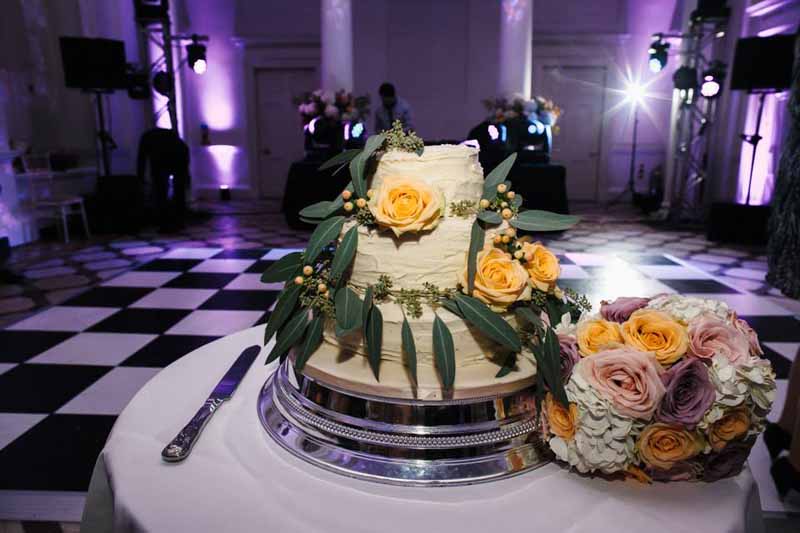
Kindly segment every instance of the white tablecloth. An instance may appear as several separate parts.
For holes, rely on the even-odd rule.
[[[658,533],[762,532],[762,526],[756,486],[748,470],[735,478],[712,484],[641,485],[584,478],[569,474],[553,464],[508,480],[466,487],[438,488],[407,488],[381,485],[342,477],[307,464],[288,454],[270,439],[260,425],[256,411],[257,393],[273,368],[262,365],[268,350],[263,350],[231,400],[218,411],[206,427],[189,458],[181,464],[165,464],[159,456],[162,449],[195,412],[242,349],[263,340],[263,327],[256,327],[210,343],[166,368],[142,388],[119,417],[97,464],[84,513],[82,531],[231,532],[419,532],[597,532],[601,531]]]

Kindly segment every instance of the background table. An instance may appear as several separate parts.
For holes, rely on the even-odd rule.
[[[84,512],[83,531],[194,531],[345,532],[349,533],[387,531],[408,533],[418,531],[470,533],[533,531],[687,533],[762,531],[757,489],[748,470],[736,477],[713,484],[685,484],[642,486],[635,483],[613,483],[569,474],[554,464],[500,482],[453,488],[406,488],[381,485],[338,476],[298,460],[277,446],[263,430],[256,414],[256,395],[275,365],[263,366],[268,350],[263,350],[231,400],[216,413],[185,463],[165,465],[160,458],[161,449],[191,417],[241,350],[263,339],[263,326],[252,328],[208,344],[167,367],[143,387],[119,417],[96,466]]]
[[[311,229],[315,227],[300,221],[299,211],[309,205],[322,201],[332,201],[341,193],[351,180],[348,168],[344,168],[334,176],[333,173],[336,167],[320,171],[319,166],[325,161],[316,161],[302,160],[292,163],[288,175],[282,205],[282,210],[288,225],[296,229]]]

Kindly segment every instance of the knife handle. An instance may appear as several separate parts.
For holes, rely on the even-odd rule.
[[[197,412],[189,422],[167,446],[163,449],[161,454],[163,459],[168,462],[179,462],[184,460],[189,454],[197,438],[205,425],[219,406],[225,401],[221,399],[213,399],[209,398]]]

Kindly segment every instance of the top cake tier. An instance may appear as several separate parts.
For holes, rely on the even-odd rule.
[[[407,233],[397,236],[387,229],[376,230],[359,227],[359,242],[350,279],[351,284],[362,289],[377,283],[382,274],[391,276],[395,289],[422,288],[424,283],[431,283],[441,288],[455,287],[459,272],[464,265],[474,215],[464,218],[449,215],[449,203],[467,200],[477,203],[480,199],[484,181],[482,168],[478,160],[478,149],[463,145],[427,146],[422,156],[409,152],[391,151],[381,154],[370,188],[378,190],[386,179],[407,178],[423,181],[442,195],[442,217],[434,228],[416,233]]]

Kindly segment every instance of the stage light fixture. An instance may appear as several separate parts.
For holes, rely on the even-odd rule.
[[[355,139],[360,138],[364,131],[364,127],[363,123],[359,122],[355,124],[354,124],[351,129],[351,138]]]
[[[652,72],[657,73],[661,71],[667,65],[668,57],[669,43],[663,41],[661,34],[656,34],[655,39],[651,44],[649,50],[649,67]]]
[[[206,46],[199,43],[199,36],[196,34],[192,34],[192,42],[186,46],[187,62],[194,72],[200,75],[204,74],[207,70],[206,51]]]
[[[719,95],[726,73],[726,68],[725,64],[718,60],[712,62],[703,74],[703,79],[700,90],[701,95],[707,98],[714,98]]]
[[[497,141],[500,135],[499,131],[496,125],[492,124],[491,123],[488,127],[488,132],[489,136],[492,141]]]
[[[173,85],[171,76],[165,71],[158,71],[154,76],[152,81],[152,85],[156,92],[160,94],[169,98],[170,97]]]
[[[696,68],[687,66],[684,65],[677,69],[673,77],[674,85],[676,89],[684,91],[692,90],[696,89],[698,84],[697,79],[697,72]]]

